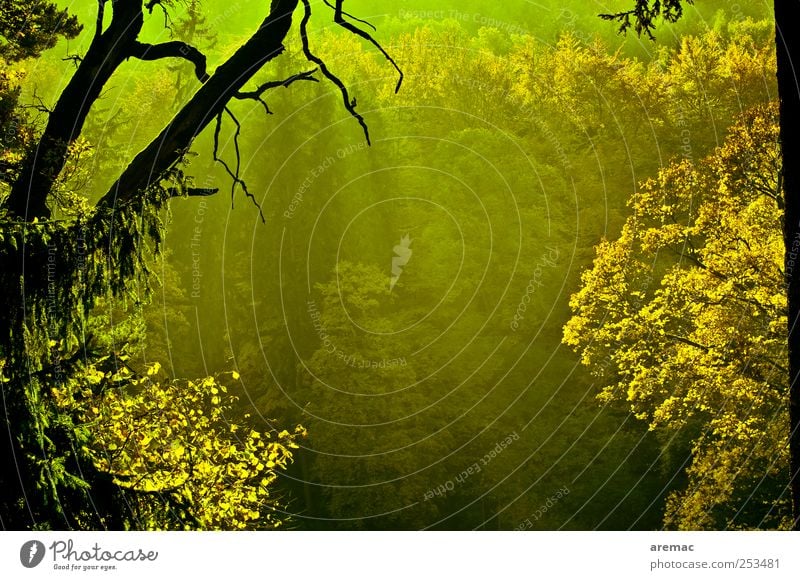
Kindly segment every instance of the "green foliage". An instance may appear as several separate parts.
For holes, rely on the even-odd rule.
[[[270,95],[271,119],[252,103],[234,103],[238,115],[251,115],[241,134],[242,157],[254,159],[243,171],[252,191],[262,191],[266,229],[249,212],[231,211],[224,200],[209,200],[208,211],[225,217],[218,223],[205,219],[198,250],[188,248],[199,213],[197,204],[181,204],[169,233],[174,264],[188,281],[193,250],[197,252],[202,275],[200,296],[191,298],[190,330],[172,353],[173,360],[223,369],[234,361],[244,380],[234,388],[243,411],[304,423],[311,434],[291,471],[299,525],[315,529],[514,528],[569,480],[570,496],[535,525],[541,529],[659,527],[665,502],[664,481],[687,459],[688,450],[675,444],[661,457],[656,436],[611,406],[598,411],[586,395],[593,381],[558,344],[569,313],[568,292],[579,284],[577,272],[591,263],[592,249],[602,235],[614,236],[624,221],[634,179],[654,174],[669,157],[683,155],[683,130],[690,131],[691,156],[698,161],[715,148],[717,135],[742,109],[767,101],[772,90],[774,59],[767,22],[731,21],[644,58],[634,58],[601,42],[565,32],[552,47],[535,38],[492,33],[473,34],[469,24],[449,19],[423,19],[399,30],[390,43],[407,76],[400,94],[380,61],[351,38],[320,31],[315,44],[343,79],[374,79],[355,92],[376,140],[371,148],[359,147],[362,139],[325,85],[304,85],[301,104],[287,90]],[[515,429],[522,436],[489,466],[443,495],[425,500],[426,493],[460,474]],[[394,248],[408,235],[412,253],[392,288]],[[282,73],[294,73],[303,62],[296,57]],[[273,122],[286,115],[293,123]]]
[[[270,434],[229,425],[222,419],[233,403],[230,398],[201,399],[209,389],[218,389],[212,378],[182,383],[143,381],[123,368],[98,368],[117,364],[140,351],[145,339],[141,313],[133,316],[103,306],[127,301],[132,305],[148,301],[153,257],[159,254],[163,233],[163,209],[167,200],[184,192],[191,182],[180,163],[132,202],[104,212],[89,204],[98,169],[109,169],[107,159],[96,164],[92,130],[69,145],[67,161],[49,196],[55,219],[28,223],[12,220],[0,206],[0,285],[8,296],[24,292],[25,312],[13,308],[2,318],[0,356],[3,362],[7,412],[14,417],[14,429],[24,454],[20,459],[24,477],[37,487],[26,490],[32,500],[28,506],[3,504],[4,512],[28,510],[41,527],[216,528],[272,528],[286,521],[273,513],[279,502],[271,497],[275,470],[287,467],[293,436],[281,435],[272,443],[265,443]],[[112,446],[123,447],[113,426],[161,434],[159,418],[178,423],[190,409],[177,403],[179,388],[187,388],[187,401],[209,404],[205,440],[197,464],[167,464],[173,474],[183,468],[188,474],[183,485],[168,489],[163,476],[166,463],[140,449],[126,449],[138,458],[134,464],[112,464],[98,458]],[[37,132],[19,101],[23,67],[3,64],[0,88],[3,136],[1,202],[5,199]],[[103,390],[108,382],[115,389],[137,391],[139,399],[130,394],[111,396]],[[168,396],[176,402],[164,415],[152,412]],[[34,49],[47,47],[38,40],[17,57],[37,56]],[[210,469],[216,476],[225,474],[223,487],[208,481]],[[250,438],[238,452],[234,450],[240,432]],[[120,422],[120,409],[143,414],[127,417],[129,423]],[[187,447],[198,439],[195,431],[183,433]],[[87,429],[88,421],[106,430]],[[100,513],[93,513],[92,506],[102,506]],[[248,473],[253,458],[259,459]]]
[[[10,68],[0,61],[0,132],[0,143],[3,147],[0,151],[0,203],[4,200],[10,190],[10,186],[17,177],[23,156],[33,137],[34,131],[28,116],[18,105],[21,89],[19,85],[22,76],[21,72]]]
[[[39,57],[42,51],[54,47],[59,36],[69,39],[77,36],[82,28],[76,16],[69,14],[68,9],[59,9],[55,3],[42,0],[33,1],[21,0],[0,0],[0,57],[8,62]]]
[[[587,404],[592,379],[558,346],[568,313],[567,295],[601,235],[615,237],[630,211],[626,204],[637,179],[656,173],[673,155],[702,160],[740,110],[765,102],[774,92],[774,56],[769,22],[719,17],[712,29],[646,48],[618,39],[591,7],[550,2],[517,6],[471,1],[439,3],[444,18],[407,13],[431,8],[422,0],[408,0],[379,20],[381,36],[407,75],[399,95],[382,59],[357,37],[310,28],[311,44],[351,88],[375,138],[370,149],[329,85],[305,83],[264,94],[272,116],[253,100],[228,104],[242,123],[240,134],[227,122],[219,138],[221,157],[241,160],[241,174],[263,207],[268,224],[222,197],[175,199],[167,221],[166,202],[192,185],[218,188],[230,180],[211,160],[211,131],[199,136],[185,162],[142,198],[103,216],[90,210],[132,155],[150,142],[196,82],[183,61],[166,67],[129,60],[124,83],[112,83],[93,109],[51,199],[56,221],[26,225],[3,222],[3,287],[18,291],[20,256],[30,265],[55,248],[56,271],[27,272],[32,318],[15,338],[12,366],[31,364],[29,451],[46,450],[52,461],[36,463],[45,495],[80,508],[74,527],[261,528],[284,521],[279,509],[296,512],[298,525],[310,528],[514,528],[569,481],[569,493],[535,525],[541,529],[659,527],[666,494],[663,475],[687,458],[675,444],[662,457],[650,434],[618,411]],[[209,65],[229,55],[252,28],[254,10],[208,1],[208,23],[197,14],[172,21],[174,37],[205,44],[207,26],[219,37]],[[19,65],[7,76],[3,114],[45,94],[72,65],[45,56],[18,92]],[[284,56],[246,88],[295,74],[309,66],[290,39]],[[307,424],[310,435],[290,465],[290,441],[251,417],[277,417],[282,425]],[[430,491],[451,481],[515,432],[520,435],[483,469],[434,498]],[[10,173],[37,131],[25,123],[4,153]],[[394,248],[408,240],[400,276],[394,272]],[[290,476],[279,485],[283,464],[267,468],[272,444]],[[170,376],[209,377],[188,381],[146,372],[157,360]],[[165,34],[156,7],[147,34]],[[103,517],[102,523],[90,512],[86,482]],[[224,491],[208,478],[211,471],[229,478]],[[51,367],[59,361],[65,376],[56,380]],[[353,12],[373,4],[353,1]],[[264,446],[248,443],[254,431]]]
[[[187,0],[185,11],[175,18],[170,28],[171,35],[175,38],[191,45],[205,53],[209,49],[214,47],[217,42],[217,32],[209,22],[199,0]],[[170,73],[177,73],[174,82],[175,93],[173,104],[178,105],[184,102],[191,93],[194,86],[195,76],[187,70],[189,65],[170,67]]]

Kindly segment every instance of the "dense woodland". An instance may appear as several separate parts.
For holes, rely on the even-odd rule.
[[[785,243],[774,14],[768,3],[699,2],[648,35],[621,34],[588,3],[381,2],[318,3],[274,1],[271,6],[191,0],[168,2],[77,2],[68,6],[3,0],[0,21],[0,207],[1,283],[10,307],[0,317],[0,376],[9,441],[4,442],[0,525],[13,529],[787,529],[792,527]],[[138,13],[142,30],[112,60],[91,70],[93,50]],[[93,94],[72,111],[82,122],[52,131],[69,89]],[[88,88],[69,79],[108,73],[108,82]],[[274,51],[255,56],[244,49],[266,43]],[[238,61],[248,78],[230,82]]]

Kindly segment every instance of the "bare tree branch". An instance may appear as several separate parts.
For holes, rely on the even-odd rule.
[[[101,37],[103,30],[104,11],[105,5],[108,0],[98,0],[98,10],[96,22],[96,27],[93,42],[97,40]]]
[[[152,14],[153,10],[156,6],[162,10],[164,17],[164,26],[166,29],[170,29],[170,22],[169,13],[164,5],[161,0],[149,0],[145,6],[149,14]]]
[[[703,345],[684,337],[670,334],[663,335],[667,338],[680,342],[707,352],[711,350],[711,347]]]
[[[98,210],[109,210],[119,203],[145,203],[142,193],[161,180],[184,155],[197,135],[225,110],[230,98],[256,99],[270,112],[261,96],[263,92],[276,86],[288,86],[298,80],[315,81],[309,72],[298,74],[277,84],[266,83],[251,91],[242,91],[242,87],[267,63],[284,52],[283,42],[289,31],[292,17],[301,0],[271,0],[269,14],[250,38],[209,77],[206,71],[206,61],[201,52],[186,43],[174,41],[153,45],[139,42],[138,38],[143,26],[143,9],[165,8],[160,0],[116,0],[112,2],[113,15],[107,28],[103,31],[102,20],[106,0],[98,0],[97,30],[92,43],[49,117],[47,125],[37,145],[20,165],[20,172],[6,201],[10,215],[32,222],[34,218],[47,219],[51,213],[47,203],[53,184],[64,166],[69,146],[82,132],[88,113],[101,94],[106,83],[124,60],[131,57],[147,60],[166,58],[181,58],[194,64],[196,76],[204,83],[158,136],[134,158],[97,205]],[[346,111],[359,121],[369,144],[370,138],[365,120],[356,110],[356,100],[350,96],[344,83],[310,50],[307,31],[311,8],[308,0],[303,0],[304,14],[300,27],[304,55],[340,90]],[[343,2],[339,0],[334,8],[338,24],[374,44],[397,69],[396,64],[368,33],[344,20],[352,17],[342,9]],[[237,171],[230,171],[247,196],[254,200]],[[233,114],[228,113],[237,125],[235,140],[237,148],[241,127]]]
[[[396,94],[400,89],[404,78],[404,74],[395,61],[377,41],[371,35],[345,20],[345,16],[370,26],[375,30],[375,27],[366,22],[355,17],[343,11],[343,6],[344,0],[336,0],[336,5],[334,8],[328,0],[324,0],[327,5],[335,9],[334,20],[335,23],[356,35],[366,40],[376,47],[393,66],[398,73],[399,77],[396,85],[395,92]]]
[[[308,40],[307,25],[311,16],[311,9],[309,0],[302,0],[304,8],[304,15],[300,24],[300,29],[303,52],[307,59],[317,65],[322,74],[338,88],[342,96],[345,109],[358,121],[365,135],[367,143],[371,144],[368,128],[364,119],[355,109],[357,105],[355,98],[351,100],[347,88],[341,80],[333,73],[321,59],[311,52]]]
[[[175,187],[167,188],[167,191],[171,197],[182,197],[186,196],[191,197],[205,197],[215,195],[220,190],[217,188],[192,188],[182,189]]]
[[[266,223],[265,217],[261,206],[248,189],[245,181],[240,177],[241,163],[241,154],[238,140],[241,132],[241,124],[229,108],[225,106],[224,111],[217,116],[214,134],[213,157],[214,161],[219,162],[224,168],[232,180],[231,191],[231,202],[233,207],[236,185],[240,185],[245,194],[253,203],[258,209],[262,223]],[[236,126],[236,130],[234,136],[234,144],[236,160],[236,166],[234,171],[229,166],[219,155],[219,137],[222,125],[222,116],[223,112],[228,114]]]
[[[75,73],[61,93],[36,146],[31,149],[22,163],[20,174],[14,183],[7,201],[7,207],[10,213],[27,221],[50,217],[51,212],[47,205],[48,197],[58,176],[65,164],[70,144],[81,134],[87,117],[92,107],[99,97],[106,83],[128,55],[130,44],[136,40],[143,26],[142,0],[112,1],[112,19],[107,29],[94,37]],[[103,10],[104,4],[101,0],[98,4],[98,12]]]
[[[76,68],[77,68],[82,60],[82,58],[78,55],[70,55],[68,56],[61,59],[61,60],[65,62],[68,61],[72,61]]]
[[[200,82],[205,82],[209,77],[206,71],[206,57],[196,48],[182,41],[170,41],[154,45],[136,41],[132,43],[130,50],[130,56],[141,60],[150,61],[166,58],[180,58],[191,62],[195,68],[195,74]]]
[[[269,14],[249,40],[215,71],[155,139],[133,159],[97,205],[100,210],[110,210],[120,204],[143,203],[142,192],[161,179],[164,174],[179,161],[194,139],[208,124],[223,112],[227,103],[264,65],[284,52],[283,42],[290,29],[292,15],[298,4],[298,0],[273,0]]]
[[[38,95],[36,90],[34,87],[32,98],[36,103],[34,104],[26,104],[19,106],[23,109],[32,109],[37,111],[41,113],[45,113],[49,114],[53,112],[53,110],[45,104],[41,97]]]
[[[341,10],[341,14],[353,20],[363,24],[371,28],[373,31],[377,31],[377,28],[366,20],[360,19],[349,13]],[[332,5],[329,0],[323,0],[325,4],[332,8],[332,9],[336,10],[336,6]]]
[[[272,114],[266,102],[262,98],[263,93],[273,88],[282,87],[288,87],[296,81],[303,81],[320,82],[313,75],[317,69],[312,70],[299,73],[280,81],[272,81],[264,83],[252,91],[240,91],[234,94],[234,98],[241,100],[249,99],[259,101],[265,109],[267,114]]]

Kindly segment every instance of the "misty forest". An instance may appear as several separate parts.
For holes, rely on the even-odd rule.
[[[246,0],[0,0],[0,329],[0,525],[1,529],[200,530],[658,530],[793,529],[800,518],[800,416],[800,326],[800,285],[793,276],[800,251],[799,139],[789,129],[800,109],[791,60],[799,51],[781,24],[798,20],[791,2],[711,0],[486,1]]]

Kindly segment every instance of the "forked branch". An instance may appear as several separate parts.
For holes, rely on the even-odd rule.
[[[395,61],[381,45],[377,40],[368,33],[347,21],[346,17],[369,26],[374,30],[376,30],[374,26],[363,20],[359,19],[344,11],[343,8],[344,0],[336,0],[335,8],[328,0],[324,0],[325,4],[329,6],[335,10],[334,17],[334,22],[340,26],[366,40],[378,49],[386,59],[390,62],[397,72],[399,76],[395,89],[395,94],[399,91],[404,78],[404,74]]]
[[[359,123],[364,133],[367,143],[371,144],[369,130],[362,115],[356,111],[357,104],[355,98],[351,99],[347,88],[341,80],[327,67],[326,63],[312,52],[309,44],[307,26],[311,16],[311,9],[309,0],[302,0],[304,8],[304,14],[300,24],[300,30],[303,53],[307,60],[316,64],[323,75],[338,88],[341,94],[345,108]]]
[[[299,73],[280,81],[270,81],[262,84],[253,91],[240,91],[234,94],[234,98],[241,100],[247,100],[245,99],[255,100],[263,105],[267,114],[272,114],[266,102],[262,99],[262,95],[268,90],[279,87],[288,87],[295,82],[300,81],[320,82],[313,75],[318,69],[314,69]]]

